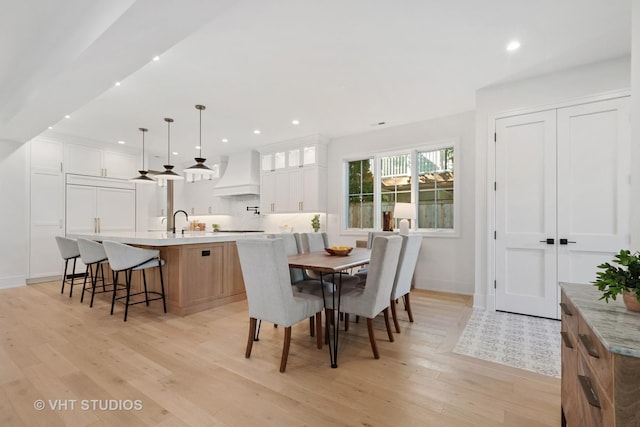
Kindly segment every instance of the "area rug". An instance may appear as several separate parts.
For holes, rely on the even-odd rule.
[[[561,352],[560,321],[545,319],[523,315],[475,309],[452,352],[530,371],[545,375],[559,378],[561,374]]]

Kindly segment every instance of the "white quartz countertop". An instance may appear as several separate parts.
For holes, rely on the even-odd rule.
[[[610,299],[608,304],[603,300],[598,299],[603,295],[595,286],[588,284],[561,283],[560,285],[573,304],[594,332],[600,339],[605,347],[611,352],[634,357],[640,357],[640,313],[629,311],[625,308],[621,295],[614,301]]]
[[[94,234],[72,234],[67,237],[73,238],[82,237],[87,239],[99,241],[108,240],[129,244],[152,246],[166,246],[222,242],[236,241],[240,239],[255,238],[264,238],[265,232],[214,232],[194,231],[174,234],[164,231],[149,231],[147,232],[106,232]]]

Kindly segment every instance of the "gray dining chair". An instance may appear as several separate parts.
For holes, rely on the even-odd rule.
[[[293,290],[285,246],[283,239],[243,239],[236,242],[248,301],[250,324],[245,357],[249,358],[251,354],[258,320],[265,320],[284,327],[284,341],[279,372],[285,372],[290,346],[292,325],[315,315],[316,335],[317,348],[322,349],[322,319],[323,299],[314,295],[295,292]]]
[[[303,270],[299,268],[290,268],[290,273],[291,283],[294,288],[294,292],[298,292],[309,293],[317,295],[321,294],[320,286],[323,284],[320,280],[312,279],[306,277]],[[273,233],[265,235],[267,238],[274,239],[282,239],[285,247],[285,251],[288,256],[302,253],[300,245],[299,233]],[[314,316],[310,316],[309,321],[310,335],[315,336],[315,325]],[[260,322],[259,322],[256,334],[256,341],[258,337],[260,326]]]
[[[375,358],[379,360],[379,354],[376,343],[373,327],[373,320],[378,314],[383,313],[389,341],[393,341],[393,335],[390,327],[388,310],[402,245],[402,239],[399,235],[374,238],[372,246],[367,283],[363,288],[355,288],[345,293],[341,297],[340,311],[345,313],[345,322],[348,322],[348,315],[351,314],[366,318],[371,347]]]
[[[374,238],[380,236],[398,235],[398,232],[390,231],[369,231],[367,237],[367,249],[371,249]],[[368,269],[368,265],[357,271],[355,275],[360,278],[361,282],[366,282],[367,275]]]
[[[402,235],[402,247],[399,259],[398,266],[391,295],[391,310],[396,332],[401,333],[396,308],[396,304],[398,299],[402,297],[410,322],[414,322],[413,316],[410,303],[410,294],[413,277],[422,243],[422,237],[418,235]]]

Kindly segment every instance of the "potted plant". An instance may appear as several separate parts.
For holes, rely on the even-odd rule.
[[[640,312],[640,252],[632,252],[623,248],[618,254],[614,256],[612,263],[603,263],[597,267],[603,271],[597,272],[597,279],[591,283],[604,293],[601,298],[608,302],[609,298],[616,300],[617,295],[623,295],[623,300],[627,309]]]
[[[320,216],[319,214],[315,214],[313,217],[312,221],[311,219],[311,224],[314,231],[314,232],[318,232],[320,228]]]

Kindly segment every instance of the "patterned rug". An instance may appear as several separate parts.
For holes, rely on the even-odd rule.
[[[509,313],[494,312],[479,309],[475,309],[452,352],[526,370],[558,378],[561,374],[561,349],[560,325],[559,321]]]

